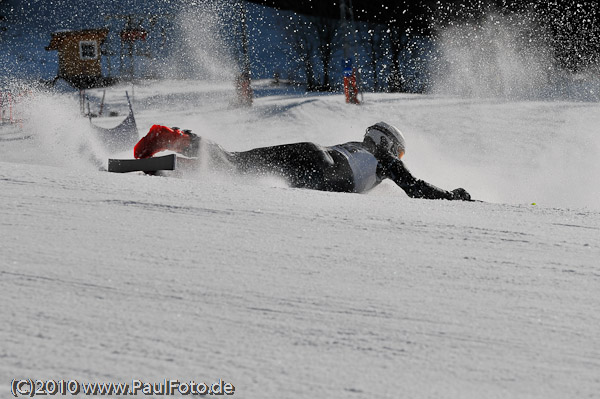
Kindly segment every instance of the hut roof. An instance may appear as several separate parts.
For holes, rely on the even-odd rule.
[[[48,51],[54,50],[58,50],[61,46],[61,44],[70,39],[83,39],[95,37],[99,39],[100,43],[104,42],[108,34],[108,28],[103,28],[99,29],[89,29],[74,31],[67,30],[63,30],[52,33],[52,37],[50,43],[45,49]]]

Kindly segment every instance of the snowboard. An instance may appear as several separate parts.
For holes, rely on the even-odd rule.
[[[175,154],[139,159],[108,159],[108,171],[114,173],[143,172],[147,174],[164,176],[181,177],[186,173],[196,171],[199,165],[198,158],[191,158]]]
[[[164,170],[175,170],[177,165],[177,157],[175,153],[163,156],[139,159],[108,159],[108,171],[115,173],[125,173],[139,171],[147,173],[153,173]]]

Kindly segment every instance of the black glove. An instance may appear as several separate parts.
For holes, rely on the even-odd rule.
[[[454,200],[471,201],[471,197],[470,195],[465,189],[461,188],[458,188],[451,191],[453,195],[452,200]]]

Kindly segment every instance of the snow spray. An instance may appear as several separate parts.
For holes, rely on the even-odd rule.
[[[105,151],[94,135],[90,121],[82,116],[79,111],[77,95],[51,92],[46,90],[35,90],[28,100],[23,103],[23,128],[32,138],[37,149],[35,156],[36,160],[58,166],[78,167],[90,170],[102,168],[101,160],[107,158]]]
[[[587,71],[583,70],[576,74],[561,69],[556,60],[549,35],[533,16],[516,13],[505,15],[490,12],[478,20],[451,24],[441,29],[435,42],[435,58],[432,64],[432,92],[438,94],[447,94],[470,98],[487,98],[511,100],[534,100],[569,99],[589,101],[600,101],[600,80],[592,70]]]
[[[226,36],[227,26],[231,24],[232,17],[226,2],[204,2],[200,3],[190,2],[184,5],[175,20],[176,34],[173,54],[162,67],[163,75],[167,77],[181,78],[181,77],[215,81],[228,81],[233,83],[237,67],[233,51]]]
[[[593,177],[600,175],[600,137],[596,134],[600,121],[597,102],[600,98],[600,80],[582,70],[576,74],[559,67],[542,28],[537,27],[530,18],[519,14],[507,15],[488,14],[480,20],[450,25],[440,32],[436,43],[438,59],[434,62],[432,92],[437,95],[450,96],[452,113],[436,116],[442,120],[461,120],[449,130],[444,124],[436,127],[432,117],[426,129],[436,133],[435,140],[429,140],[443,159],[453,166],[443,166],[479,185],[483,192],[474,194],[491,201],[548,204],[553,206],[598,208],[599,188]],[[450,173],[445,179],[453,179]]]

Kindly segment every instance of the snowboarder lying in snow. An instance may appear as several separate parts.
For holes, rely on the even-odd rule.
[[[457,200],[469,201],[471,197],[467,191],[461,188],[450,191],[444,190],[412,176],[401,159],[405,152],[405,139],[399,129],[382,121],[367,128],[363,142],[350,142],[329,147],[322,147],[313,143],[298,143],[253,149],[241,152],[228,152],[215,143],[200,137],[188,130],[184,130],[157,125],[152,126],[148,134],[137,143],[134,149],[134,158],[148,158],[161,151],[170,150],[188,157],[209,156],[209,160],[220,167],[242,173],[271,174],[283,177],[292,187],[341,192],[365,192],[376,186],[385,178],[391,179],[411,197],[417,198]]]

